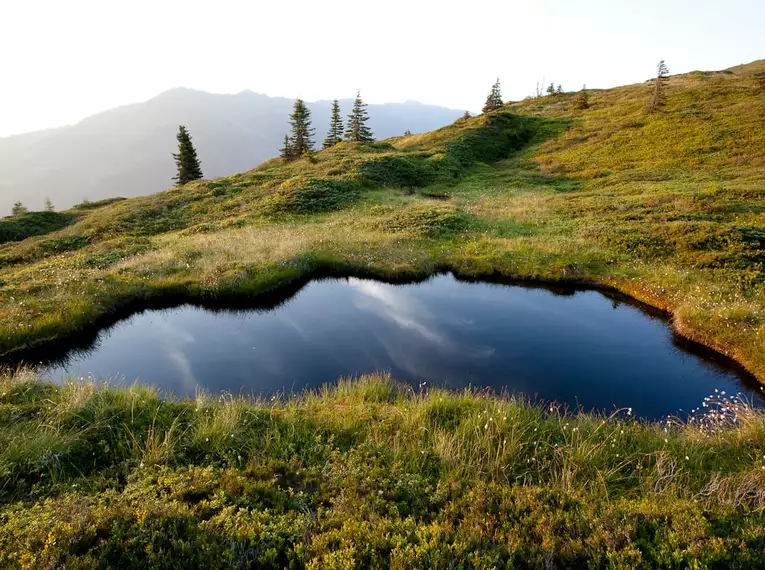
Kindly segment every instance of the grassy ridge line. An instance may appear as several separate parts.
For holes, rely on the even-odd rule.
[[[31,372],[0,377],[0,566],[14,568],[176,567],[180,559],[186,568],[448,568],[678,568],[765,567],[765,416],[721,395],[707,402],[709,413],[690,422],[638,423],[624,409],[608,417],[589,414],[568,415],[559,406],[533,406],[522,400],[479,392],[414,391],[383,376],[368,376],[292,397],[261,400],[228,396],[179,401],[165,400],[150,388],[117,389],[87,382],[56,386],[39,382]]]

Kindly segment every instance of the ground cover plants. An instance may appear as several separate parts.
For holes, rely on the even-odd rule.
[[[68,567],[241,568],[765,568],[765,421],[744,403],[718,394],[703,403],[704,414],[686,422],[638,423],[627,408],[610,416],[570,415],[554,405],[532,405],[520,399],[477,392],[416,391],[385,376],[368,376],[297,396],[255,400],[227,395],[175,402],[143,387],[119,389],[87,381],[54,387],[24,372],[3,376],[0,405],[0,566],[14,568]]]
[[[676,330],[734,357],[760,377],[765,373],[763,342],[764,179],[765,107],[758,78],[762,62],[730,70],[674,76],[668,80],[666,105],[661,113],[646,113],[651,84],[588,92],[588,107],[578,110],[574,93],[532,98],[477,117],[463,118],[438,131],[367,143],[343,143],[296,160],[273,159],[252,171],[212,181],[198,181],[149,197],[82,205],[63,214],[67,227],[0,245],[0,352],[83,331],[114,310],[180,294],[191,300],[261,293],[317,273],[341,270],[385,277],[423,276],[444,268],[463,275],[577,281],[615,288],[673,313]]]
[[[609,419],[482,393],[414,392],[385,377],[367,377],[314,393],[262,402],[225,396],[175,402],[147,388],[117,389],[86,382],[54,387],[23,368],[3,375],[0,404],[0,563],[8,567],[443,568],[764,568],[765,426],[762,414],[722,393],[711,398],[692,422],[637,423],[626,409]],[[575,94],[558,93],[510,104],[435,131],[376,142],[345,143],[291,160],[275,159],[245,173],[211,181],[196,181],[153,196],[88,204],[43,219],[36,213],[0,220],[0,351],[15,365],[14,350],[91,330],[110,315],[172,300],[253,299],[316,275],[337,272],[394,279],[421,277],[446,269],[464,277],[569,281],[616,289],[671,313],[675,330],[737,359],[761,380],[765,379],[765,99],[759,79],[765,63],[669,77],[662,109],[646,111],[654,89],[650,83],[587,93],[587,105]]]

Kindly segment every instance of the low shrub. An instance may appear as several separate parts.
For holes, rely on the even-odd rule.
[[[0,220],[0,243],[16,241],[20,241],[30,237],[42,235],[59,230],[73,223],[76,219],[76,215],[53,212],[42,211],[44,212],[28,212],[14,216],[4,218]]]
[[[307,214],[331,211],[341,209],[356,201],[361,196],[360,185],[356,180],[325,178],[307,178],[298,177],[289,180],[282,184],[277,191],[263,198],[261,208],[264,213],[284,213]]]

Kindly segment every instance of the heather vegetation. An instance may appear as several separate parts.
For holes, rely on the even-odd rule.
[[[705,402],[705,413],[688,422],[637,423],[627,408],[608,417],[568,415],[556,406],[532,406],[522,400],[476,392],[415,391],[384,376],[365,377],[294,397],[259,400],[201,395],[190,401],[169,401],[148,388],[115,389],[85,381],[54,387],[22,373],[0,379],[0,562],[4,567],[285,568],[761,568],[765,566],[765,424],[760,416],[738,401],[719,394]]]
[[[612,418],[575,414],[485,394],[412,393],[384,378],[366,378],[317,393],[265,402],[225,397],[182,402],[166,400],[147,389],[116,390],[84,383],[55,388],[22,371],[5,377],[0,400],[0,550],[4,565],[25,567],[171,566],[183,558],[187,567],[344,568],[364,567],[587,568],[764,568],[765,423],[761,414],[724,395],[701,408],[719,410],[689,422],[636,423],[626,410]],[[730,355],[765,380],[765,100],[762,96],[763,61],[718,72],[694,72],[610,90],[563,91],[506,104],[432,132],[378,141],[340,142],[336,127],[325,150],[268,161],[252,171],[212,181],[198,180],[150,197],[83,205],[54,217],[67,223],[33,232],[11,234],[0,247],[0,351],[7,352],[97,326],[103,319],[167,299],[201,302],[262,294],[315,275],[339,272],[403,279],[447,269],[463,276],[581,282],[613,288],[672,313],[675,329]],[[30,213],[0,221],[0,233]]]

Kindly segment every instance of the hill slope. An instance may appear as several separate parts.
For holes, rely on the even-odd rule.
[[[15,567],[174,566],[236,568],[552,568],[765,568],[765,415],[728,396],[713,396],[692,421],[636,422],[627,409],[607,418],[478,393],[415,392],[384,377],[367,377],[287,400],[255,401],[227,396],[175,402],[144,388],[116,389],[80,382],[61,387],[40,382],[31,371],[0,374],[0,565]],[[341,144],[310,159],[269,161],[248,172],[140,198],[84,205],[52,218],[33,214],[0,223],[0,352],[82,332],[148,305],[246,303],[248,298],[322,273],[337,272],[404,278],[446,269],[465,276],[578,281],[618,289],[672,312],[676,329],[733,356],[765,381],[765,98],[757,74],[765,73],[763,61],[727,71],[673,76],[665,113],[644,113],[653,86],[644,84],[591,93],[589,110],[572,111],[573,94],[529,100],[431,132],[370,144]]]
[[[118,196],[131,197],[149,194],[168,188],[175,173],[171,153],[176,151],[175,135],[179,124],[185,124],[193,135],[206,178],[215,178],[250,169],[266,159],[276,156],[288,127],[287,119],[294,101],[284,98],[273,98],[248,91],[233,95],[221,95],[186,89],[173,89],[146,102],[117,108],[88,118],[70,127],[0,139],[0,214],[9,213],[11,205],[18,199],[31,208],[41,208],[45,197],[49,196],[58,208],[67,208],[86,199],[94,201]],[[402,104],[370,105],[370,125],[379,139],[399,135],[408,129],[414,132],[428,131],[450,123],[463,112],[409,101]],[[319,144],[327,131],[330,114],[330,101],[320,101],[308,104],[312,112]],[[350,112],[353,100],[343,100],[340,105],[344,113]]]
[[[730,71],[676,76],[670,80],[668,110],[648,115],[643,109],[653,87],[647,84],[591,93],[591,108],[571,112],[572,94],[527,101],[426,134],[401,137],[369,145],[344,143],[309,160],[267,162],[250,172],[135,199],[72,211],[72,225],[53,233],[0,247],[3,307],[0,316],[0,350],[8,350],[84,327],[118,306],[135,306],[170,294],[205,299],[263,291],[313,273],[339,269],[391,276],[423,275],[443,267],[468,275],[496,274],[519,278],[570,279],[612,286],[674,313],[676,327],[683,333],[734,356],[762,378],[765,372],[763,337],[763,153],[765,104],[755,75],[763,69],[762,62]]]

